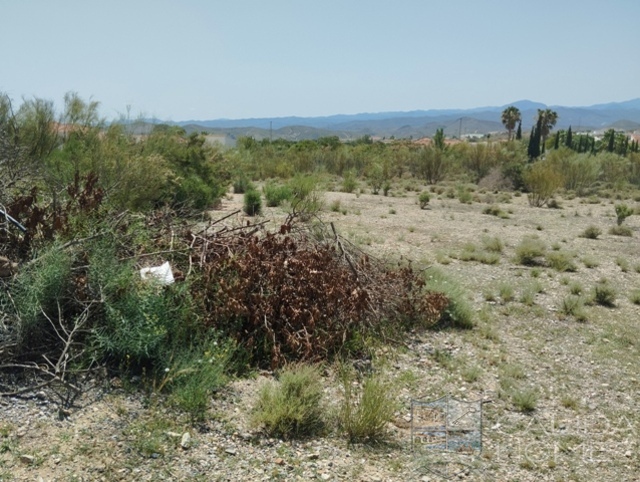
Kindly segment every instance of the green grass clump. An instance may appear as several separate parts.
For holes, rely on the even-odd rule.
[[[482,239],[482,244],[484,249],[489,252],[494,253],[502,253],[504,249],[504,244],[500,238],[494,237],[484,236]]]
[[[247,189],[244,194],[244,199],[243,210],[247,215],[251,216],[255,216],[260,214],[262,210],[262,200],[260,192],[255,189]]]
[[[534,266],[540,264],[541,258],[546,254],[546,246],[544,242],[537,237],[525,237],[516,248],[515,252],[516,254],[516,262],[519,264],[529,266]]]
[[[276,183],[271,181],[266,183],[263,188],[266,204],[269,207],[277,207],[281,205],[286,201],[290,201],[293,195],[293,193],[290,186],[286,185],[280,185]]]
[[[574,317],[577,321],[586,321],[586,314],[584,306],[585,303],[583,297],[575,295],[571,295],[562,299],[559,306],[558,310],[562,315]]]
[[[515,297],[513,285],[509,283],[504,282],[499,285],[498,290],[501,299],[503,303],[508,303],[514,300]]]
[[[432,267],[426,273],[426,290],[443,293],[449,300],[449,304],[442,314],[440,321],[442,325],[458,328],[469,329],[475,325],[474,312],[462,288],[453,280],[449,278],[441,271]]]
[[[260,389],[257,402],[252,412],[252,421],[256,426],[260,426],[270,436],[289,438],[313,435],[319,432],[324,426],[324,408],[322,403],[323,389],[318,366],[300,365],[295,365],[286,369],[281,373],[277,382],[267,382]]]
[[[596,239],[602,234],[602,230],[598,227],[593,225],[589,225],[580,235],[580,236],[588,239]]]
[[[599,262],[594,257],[587,255],[586,255],[581,258],[582,263],[584,264],[586,268],[590,269],[595,268],[599,266]]]
[[[593,302],[602,306],[609,307],[615,307],[615,300],[617,295],[616,290],[612,287],[610,283],[605,280],[596,284],[593,289]]]
[[[573,260],[573,255],[565,251],[555,251],[547,254],[546,256],[546,260],[550,267],[560,272],[573,272],[577,271],[577,267]]]
[[[457,257],[462,261],[476,261],[484,264],[493,265],[497,264],[500,260],[500,254],[492,251],[487,251],[479,247],[472,243],[467,243],[463,248],[463,252]]]
[[[507,219],[509,218],[508,214],[499,207],[500,206],[495,205],[491,205],[486,207],[482,210],[483,214],[493,215],[502,219]]]
[[[640,305],[640,289],[636,289],[630,292],[629,299],[632,303],[636,305]]]
[[[428,192],[424,191],[420,193],[418,200],[420,208],[421,209],[425,209],[428,205],[430,200],[430,196]]]
[[[615,259],[616,264],[621,270],[623,272],[628,272],[630,268],[630,265],[629,260],[623,257],[619,256]]]
[[[612,235],[621,236],[631,237],[633,234],[632,229],[625,225],[617,225],[611,227],[608,232]]]
[[[374,375],[365,378],[361,384],[354,384],[352,374],[346,370],[342,375],[343,398],[339,413],[339,425],[350,443],[367,443],[372,444],[383,442],[389,435],[387,427],[397,408],[392,386],[379,377]]]
[[[537,390],[530,388],[518,390],[514,389],[511,393],[511,398],[512,402],[516,408],[518,410],[525,413],[529,413],[535,411],[538,402],[539,396]]]
[[[167,370],[167,378],[162,382],[171,392],[169,399],[175,406],[188,414],[192,423],[200,423],[205,421],[212,395],[229,381],[226,373],[230,365],[231,345],[219,342],[214,337],[197,346],[193,346],[188,350],[181,350],[173,361],[172,367]]]
[[[582,294],[584,289],[580,282],[576,282],[578,281],[574,281],[569,283],[569,290],[572,295],[578,295]]]

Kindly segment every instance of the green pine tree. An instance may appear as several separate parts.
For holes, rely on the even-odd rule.
[[[518,126],[516,134],[516,140],[521,140],[522,138],[522,124],[521,120],[518,124]]]
[[[569,148],[573,148],[572,131],[572,129],[570,125],[569,127],[566,134],[565,141],[565,146]]]

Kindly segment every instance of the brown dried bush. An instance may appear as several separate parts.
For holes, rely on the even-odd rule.
[[[359,335],[375,332],[382,335],[387,327],[427,326],[437,322],[449,301],[444,295],[425,291],[423,277],[408,266],[388,267],[351,247],[345,248],[346,241],[335,234],[331,236],[326,226],[319,239],[308,231],[292,229],[291,224],[284,224],[278,232],[258,233],[253,230],[232,235],[220,234],[204,237],[194,237],[192,261],[199,264],[202,276],[200,282],[194,284],[194,297],[203,301],[206,323],[235,338],[246,350],[252,362],[259,365],[282,366],[285,362],[294,360],[315,361],[326,359],[348,345]]]

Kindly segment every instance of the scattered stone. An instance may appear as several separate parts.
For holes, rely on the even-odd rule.
[[[235,456],[237,454],[237,450],[235,448],[229,447],[225,449],[225,453],[228,453],[226,454]]]
[[[185,450],[189,449],[191,444],[191,437],[189,432],[185,432],[182,436],[180,444],[181,448]]]
[[[321,479],[324,480],[328,480],[332,477],[330,475],[326,473],[322,473],[320,476]]]
[[[35,457],[31,455],[25,454],[24,454],[20,456],[20,461],[25,464],[30,465],[31,465],[34,463],[35,459]]]
[[[174,438],[179,438],[183,436],[181,434],[176,432],[168,431],[169,432],[165,432],[165,434],[167,437]]]
[[[275,462],[276,465],[284,465],[285,463],[285,461],[281,458],[276,458],[274,462]]]

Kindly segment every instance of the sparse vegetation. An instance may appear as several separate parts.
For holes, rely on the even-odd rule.
[[[392,386],[378,376],[372,375],[366,377],[359,383],[354,383],[353,372],[344,369],[341,375],[342,381],[343,397],[340,408],[339,417],[340,428],[345,434],[350,443],[359,442],[373,444],[380,443],[388,437],[388,430],[387,425],[393,416],[396,409],[396,402],[394,398]]]
[[[617,294],[615,289],[608,280],[603,280],[595,284],[593,291],[593,301],[597,304],[607,307],[614,307]]]
[[[277,381],[267,382],[261,386],[256,404],[253,409],[252,418],[255,425],[261,428],[270,436],[289,438],[316,435],[324,426],[323,386],[318,367],[306,365],[294,365],[283,370]]]
[[[516,263],[528,266],[534,266],[539,264],[543,261],[540,259],[546,255],[546,246],[544,242],[537,237],[525,237],[516,248]]]
[[[598,227],[593,225],[589,225],[582,233],[581,236],[588,239],[596,239],[602,234],[602,230]]]

